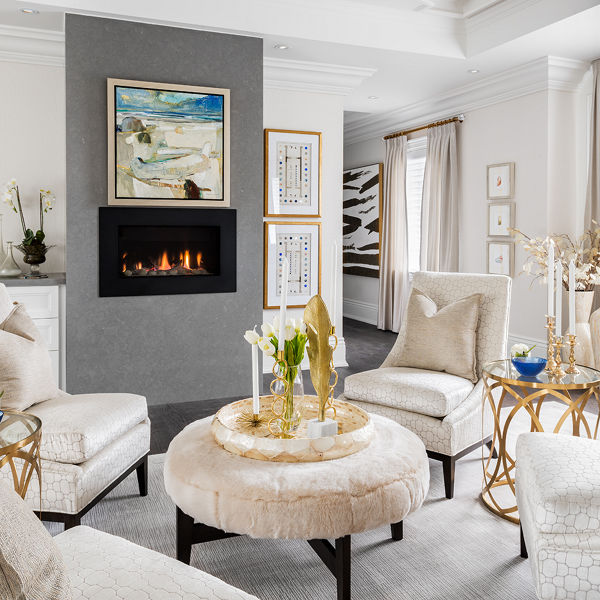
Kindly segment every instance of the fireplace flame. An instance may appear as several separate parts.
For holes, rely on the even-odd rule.
[[[124,262],[122,265],[122,272],[124,273],[126,270],[126,265]]]
[[[202,253],[200,252],[198,252],[196,258],[197,268],[200,268],[202,264]]]
[[[158,270],[169,270],[171,269],[171,265],[168,258],[167,251],[165,250],[162,255],[160,261],[160,262],[157,267]]]
[[[183,266],[188,269],[191,269],[190,260],[190,254],[189,250],[185,250],[185,253],[183,259]]]
[[[137,270],[141,270],[142,268],[142,263],[141,261],[136,263],[135,267]]]

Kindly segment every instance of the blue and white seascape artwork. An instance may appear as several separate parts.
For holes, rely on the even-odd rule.
[[[217,201],[224,199],[224,95],[186,92],[114,85],[115,103],[115,198],[136,199],[212,200]]]

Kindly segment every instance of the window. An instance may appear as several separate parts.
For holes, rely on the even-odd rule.
[[[413,273],[420,270],[421,213],[423,190],[424,173],[426,160],[427,138],[423,137],[407,141],[406,189],[407,213],[408,243],[408,254],[409,272]]]

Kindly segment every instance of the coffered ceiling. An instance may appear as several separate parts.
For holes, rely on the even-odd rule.
[[[218,0],[169,0],[37,0],[31,3],[18,0],[2,0],[0,7],[0,26],[33,28],[43,35],[60,35],[65,11],[256,36],[264,38],[265,67],[283,74],[287,64],[295,74],[311,70],[324,79],[337,72],[342,75],[342,83],[332,83],[331,92],[346,94],[345,105],[351,122],[368,114],[379,115],[448,93],[546,56],[588,61],[600,57],[600,0]],[[24,8],[34,9],[38,13],[26,14],[19,11]]]

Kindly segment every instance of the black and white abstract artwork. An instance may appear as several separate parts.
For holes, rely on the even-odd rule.
[[[343,171],[343,272],[347,274],[379,278],[379,261],[381,188],[383,165],[381,163]]]

